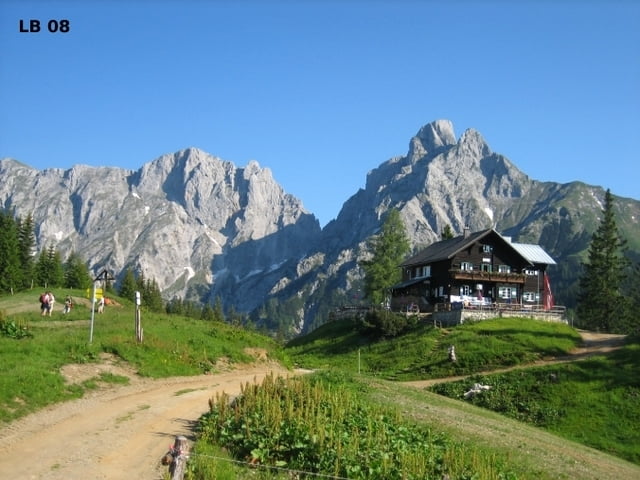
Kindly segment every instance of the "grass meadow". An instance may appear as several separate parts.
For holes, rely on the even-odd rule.
[[[466,324],[454,328],[438,329],[427,323],[418,324],[413,330],[401,336],[388,339],[368,336],[362,332],[358,320],[350,319],[328,323],[306,336],[297,338],[288,343],[286,350],[296,363],[306,368],[336,368],[396,380],[412,380],[462,375],[488,370],[529,363],[547,357],[566,354],[580,344],[581,338],[576,330],[564,324],[504,318],[499,321],[486,321]],[[448,348],[452,345],[456,346],[457,362],[453,363],[448,359]]]
[[[251,331],[225,324],[145,312],[141,313],[144,341],[141,345],[135,341],[134,308],[132,304],[116,297],[118,305],[106,307],[104,314],[94,314],[93,341],[89,344],[91,309],[83,291],[70,291],[58,298],[70,293],[76,302],[70,314],[62,315],[62,302],[58,301],[51,317],[40,317],[37,293],[25,293],[0,298],[0,312],[14,312],[1,314],[4,335],[0,335],[0,355],[3,367],[0,371],[0,422],[7,422],[52,404],[81,396],[96,385],[96,380],[77,385],[66,384],[59,370],[65,364],[98,362],[101,351],[113,353],[137,370],[140,375],[153,378],[194,375],[215,371],[217,362],[222,359],[229,363],[253,362],[253,358],[245,352],[246,347],[265,348],[271,357],[287,363],[278,345],[270,338]],[[102,382],[116,383],[122,380],[103,375]]]
[[[282,345],[259,333],[221,323],[143,312],[144,343],[135,342],[133,304],[122,299],[94,317],[93,342],[88,343],[91,313],[85,291],[55,292],[59,300],[69,293],[77,300],[74,310],[63,316],[61,301],[51,317],[40,317],[37,291],[0,298],[0,422],[4,424],[52,404],[79,397],[95,388],[126,382],[126,378],[106,374],[75,385],[66,384],[59,370],[65,364],[98,362],[103,351],[113,354],[144,376],[154,378],[214,373],[220,364],[252,362],[246,347],[265,349],[269,357],[287,365],[316,370],[314,374],[286,382],[272,377],[259,387],[248,387],[236,401],[222,397],[211,400],[210,411],[200,422],[198,439],[188,473],[190,479],[291,478],[277,468],[303,469],[344,478],[448,478],[452,480],[581,478],[574,468],[530,448],[509,444],[507,434],[489,440],[481,425],[489,421],[516,434],[532,425],[531,438],[544,429],[565,440],[557,448],[577,449],[575,441],[640,465],[640,440],[637,427],[640,422],[640,344],[635,337],[621,350],[573,363],[529,368],[491,376],[484,371],[526,364],[549,357],[565,355],[581,343],[579,333],[566,325],[518,319],[489,320],[441,330],[423,322],[397,338],[370,337],[354,319],[328,323],[310,334]],[[463,382],[440,384],[431,392],[400,386],[397,381],[472,375]],[[468,401],[461,396],[474,381],[491,385],[491,390]],[[249,469],[231,462],[253,462],[269,469]],[[457,362],[448,361],[448,346],[456,345]],[[468,431],[476,420],[479,426],[472,432]]]

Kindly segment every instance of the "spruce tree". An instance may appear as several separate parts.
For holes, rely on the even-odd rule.
[[[64,269],[64,285],[66,288],[85,289],[90,288],[92,283],[92,279],[87,265],[77,253],[72,252],[69,256],[63,267]]]
[[[30,288],[33,284],[35,280],[34,275],[35,262],[34,261],[34,251],[36,243],[34,230],[35,229],[33,217],[30,212],[25,219],[18,218],[17,222],[19,255],[22,273],[22,282],[24,288]]]
[[[35,277],[37,285],[46,288],[61,287],[64,283],[64,275],[62,262],[60,254],[55,248],[52,243],[49,247],[41,251],[35,266]]]
[[[388,212],[379,234],[374,237],[368,244],[372,255],[371,259],[361,262],[365,275],[364,288],[366,297],[375,305],[381,305],[386,298],[388,289],[401,279],[401,271],[399,267],[405,256],[409,252],[410,246],[402,220],[398,211],[393,209]]]
[[[626,276],[629,263],[623,254],[626,242],[619,234],[613,210],[613,198],[609,190],[606,190],[600,225],[594,233],[589,247],[587,260],[583,265],[583,273],[580,279],[580,292],[578,297],[577,312],[579,324],[585,328],[610,332],[620,332],[628,325],[629,303],[627,298],[622,292],[622,283]]]
[[[207,302],[202,308],[201,312],[200,319],[207,321],[214,321],[214,310],[211,305]]]
[[[124,276],[120,285],[119,294],[120,296],[129,300],[134,301],[135,299],[135,291],[139,290],[137,285],[136,278],[131,268],[126,268]]]
[[[164,302],[162,298],[160,290],[156,280],[155,279],[147,279],[144,283],[144,287],[142,291],[142,303],[150,310],[154,312],[160,312],[164,310]]]
[[[454,234],[450,225],[448,223],[443,229],[442,233],[441,234],[441,240],[445,240],[454,238]]]
[[[215,300],[215,302],[213,308],[214,313],[213,320],[219,322],[224,322],[225,320],[224,310],[221,297],[217,296]]]
[[[49,283],[51,287],[62,287],[64,284],[64,271],[63,264],[60,252],[52,245],[51,245],[47,251],[47,255],[49,267]]]
[[[0,291],[5,292],[13,293],[14,289],[20,289],[22,286],[22,273],[20,263],[19,247],[17,227],[15,219],[13,215],[6,211],[0,211]]]

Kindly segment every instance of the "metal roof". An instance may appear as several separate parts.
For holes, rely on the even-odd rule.
[[[536,264],[542,264],[555,265],[556,263],[550,255],[543,249],[538,245],[534,244],[530,244],[514,243],[512,241],[511,246],[521,254],[525,259],[531,263]]]

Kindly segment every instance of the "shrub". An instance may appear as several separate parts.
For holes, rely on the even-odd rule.
[[[405,332],[411,327],[416,325],[418,320],[417,316],[391,312],[387,310],[371,310],[365,316],[363,322],[364,329],[381,336],[386,337],[395,337]]]
[[[0,312],[0,335],[16,339],[28,338],[33,336],[29,330],[27,325],[23,322],[19,321],[16,323],[15,321],[6,319],[3,313],[4,312]]]

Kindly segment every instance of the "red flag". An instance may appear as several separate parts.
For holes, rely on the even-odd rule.
[[[552,309],[554,305],[554,301],[553,294],[551,290],[549,278],[545,272],[543,281],[544,283],[543,299],[544,305],[544,310],[548,310]]]

